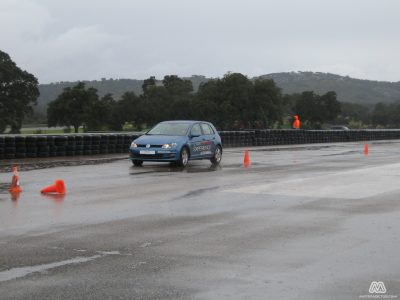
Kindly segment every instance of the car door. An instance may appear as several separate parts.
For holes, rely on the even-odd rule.
[[[215,150],[215,134],[213,130],[208,123],[201,123],[201,127],[203,135],[202,138],[202,147],[201,156],[206,157],[211,157]]]
[[[191,156],[191,159],[195,159],[200,157],[200,153],[202,152],[202,145],[203,137],[201,128],[199,123],[197,123],[192,126],[189,136],[189,144]]]

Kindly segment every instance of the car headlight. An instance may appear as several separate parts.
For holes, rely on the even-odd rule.
[[[177,147],[177,143],[171,143],[167,144],[163,144],[162,147],[164,149],[168,149],[175,148]]]
[[[137,148],[137,144],[136,144],[133,142],[132,142],[130,147],[133,148]]]

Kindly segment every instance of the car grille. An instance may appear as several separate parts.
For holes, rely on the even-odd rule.
[[[154,145],[150,144],[150,148],[160,148],[163,146],[161,145]],[[137,146],[140,148],[146,148],[147,144],[138,144]]]
[[[145,158],[152,159],[163,159],[174,158],[175,156],[175,154],[173,153],[166,153],[147,155],[136,153],[131,153],[131,157],[134,158],[140,158],[147,159]]]

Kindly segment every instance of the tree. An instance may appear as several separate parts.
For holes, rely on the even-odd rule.
[[[248,128],[256,128],[270,126],[274,123],[282,121],[283,107],[281,92],[272,80],[257,80],[254,82],[250,80],[245,76],[239,73],[228,73],[221,79],[211,80],[200,85],[196,100],[197,111],[203,118],[212,122],[221,129]]]
[[[197,93],[194,98],[193,109],[195,113],[194,119],[205,120],[209,121],[213,123],[218,127],[221,128],[220,119],[219,101],[216,100],[220,98],[219,94],[218,81],[216,80],[211,80],[200,84],[199,89]]]
[[[179,96],[182,95],[187,95],[194,91],[193,90],[192,82],[189,80],[184,80],[175,75],[166,75],[162,81],[163,85],[171,95]]]
[[[32,105],[36,105],[39,94],[38,85],[38,80],[32,74],[22,70],[13,62],[8,54],[0,50],[0,133],[3,133],[8,125],[11,127],[11,133],[19,133],[24,118],[27,114],[32,113]]]
[[[393,103],[387,104],[381,103],[377,103],[374,108],[371,114],[372,123],[377,126],[381,126],[389,128],[399,128],[400,126],[400,104],[398,103]]]
[[[113,107],[111,114],[111,120],[110,125],[112,130],[116,130],[118,131],[123,129],[123,125],[127,122],[135,124],[138,129],[140,129],[143,121],[143,114],[142,110],[141,99],[133,92],[125,92],[119,101],[117,101]]]
[[[88,130],[95,130],[95,131],[108,129],[108,128],[112,122],[112,112],[117,102],[113,99],[112,94],[108,93],[102,97],[99,101],[95,101],[92,108],[88,113],[87,124]]]
[[[64,126],[73,126],[76,133],[77,133],[81,125],[85,126],[90,123],[91,118],[96,102],[98,102],[99,98],[97,94],[97,90],[93,88],[85,89],[85,84],[80,81],[77,85],[71,88],[69,87],[65,88],[63,92],[57,97],[57,99],[49,103],[47,111],[48,121],[48,126],[55,126],[59,125]]]
[[[220,86],[222,93],[223,101],[221,104],[221,109],[226,112],[225,116],[229,121],[231,127],[238,128],[250,128],[251,126],[249,123],[248,112],[255,108],[251,107],[254,97],[254,87],[251,81],[244,75],[240,73],[227,73],[220,81]]]
[[[254,100],[252,104],[252,114],[249,116],[250,120],[255,120],[252,127],[259,127],[263,128],[270,127],[275,123],[282,123],[282,119],[284,108],[284,104],[280,88],[278,88],[273,80],[264,79],[264,80],[259,79],[254,82]]]
[[[142,82],[144,83],[142,85],[143,94],[146,95],[151,88],[156,87],[156,80],[155,76],[152,76]]]
[[[140,116],[143,116],[142,122],[146,122],[148,124],[154,124],[163,120],[180,119],[190,119],[193,115],[193,87],[191,81],[182,79],[175,75],[166,75],[162,81],[162,84],[157,85],[155,77],[151,77],[143,82],[143,89],[144,93],[140,96],[141,101],[140,101],[142,109],[136,108],[136,111],[140,110],[140,114],[136,114],[137,118],[136,123],[140,122]]]
[[[348,124],[346,125],[356,124],[361,127],[371,123],[371,118],[370,107],[365,105],[347,102],[341,102],[341,112],[337,119],[338,124]]]
[[[294,113],[300,116],[300,118],[303,122],[303,124],[308,124],[315,128],[321,128],[323,123],[330,122],[334,121],[341,111],[341,107],[340,103],[336,98],[336,92],[329,92],[321,96],[316,94],[312,91],[306,91],[301,94],[296,100],[294,108]]]
[[[336,119],[339,114],[340,114],[341,110],[341,103],[337,100],[337,96],[335,92],[331,91],[323,95],[319,96],[319,104],[322,108],[322,114],[321,112],[322,117],[325,122],[330,122]]]

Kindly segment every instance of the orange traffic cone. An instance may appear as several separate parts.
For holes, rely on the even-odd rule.
[[[60,194],[62,195],[66,193],[66,189],[65,184],[63,180],[56,180],[53,185],[46,187],[41,190],[41,193],[45,193]]]
[[[13,202],[17,202],[19,198],[21,193],[19,192],[10,192],[11,198],[11,199]]]
[[[247,149],[245,152],[244,160],[243,163],[244,167],[249,167],[251,163],[249,156],[249,153]]]
[[[9,189],[9,192],[14,194],[19,193],[23,190],[21,189],[20,185],[19,180],[19,175],[17,166],[13,166],[12,171],[13,169],[13,175],[11,185]]]
[[[366,157],[369,153],[369,148],[367,142],[364,147],[364,154]]]

